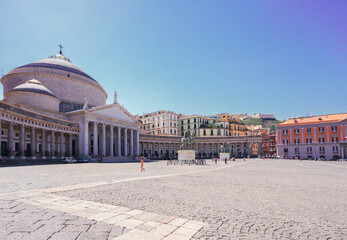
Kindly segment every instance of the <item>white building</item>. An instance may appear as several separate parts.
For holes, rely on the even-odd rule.
[[[120,156],[137,155],[139,151],[139,123],[132,115],[117,102],[116,95],[113,104],[106,105],[107,93],[97,81],[81,70],[61,53],[49,58],[15,68],[1,78],[4,99],[0,103],[0,152],[2,156],[18,157],[37,157],[86,156],[90,154],[108,156]]]
[[[173,112],[169,111],[160,110],[152,113],[145,114],[139,117],[140,123],[141,121],[141,125],[140,127],[143,133],[147,134],[156,135],[177,136],[177,120],[179,119],[179,115]]]
[[[259,114],[255,114],[248,116],[251,118],[267,119],[275,119],[274,115],[273,114],[269,114],[257,113]]]

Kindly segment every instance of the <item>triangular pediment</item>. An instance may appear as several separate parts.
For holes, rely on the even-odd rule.
[[[89,109],[88,108],[88,112],[102,116],[109,118],[117,119],[123,121],[128,122],[134,124],[139,124],[139,123],[132,114],[131,114],[124,108],[121,105],[117,104],[110,104],[108,105],[107,105],[96,107]]]

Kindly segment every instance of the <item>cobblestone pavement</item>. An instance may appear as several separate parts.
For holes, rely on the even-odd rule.
[[[240,161],[235,163],[201,166],[168,166],[163,162],[146,164],[146,172],[140,173],[137,164],[114,164],[108,165],[94,164],[58,166],[54,171],[54,166],[36,166],[34,172],[27,167],[0,169],[1,192],[0,197],[0,239],[225,239],[346,239],[347,233],[347,194],[346,190],[347,170],[347,162],[322,162],[283,160],[249,160],[245,162]],[[34,177],[41,178],[47,172],[55,172],[44,184]],[[75,174],[69,177],[67,171],[79,174],[79,182]],[[6,178],[10,173],[17,177]],[[88,171],[92,171],[92,176],[88,176]]]

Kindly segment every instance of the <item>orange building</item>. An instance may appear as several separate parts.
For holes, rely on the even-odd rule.
[[[277,152],[280,157],[293,158],[311,158],[332,159],[347,158],[347,113],[343,113],[339,114],[331,114],[318,116],[294,118],[288,120],[276,126],[277,146]]]

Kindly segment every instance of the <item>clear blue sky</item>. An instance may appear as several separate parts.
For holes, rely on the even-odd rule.
[[[162,109],[189,114],[201,114],[206,115],[224,112],[233,113],[273,113],[280,119],[302,115],[347,112],[347,1],[343,0],[316,1],[311,0],[237,1],[228,0],[224,1],[180,0],[162,1],[138,0],[106,1],[70,1],[0,0],[0,67],[5,73],[18,66],[39,60],[58,53],[58,44],[64,44],[63,53],[75,64],[98,81],[109,94],[108,103],[112,101],[113,91],[117,90],[120,102],[133,114],[150,112]]]

